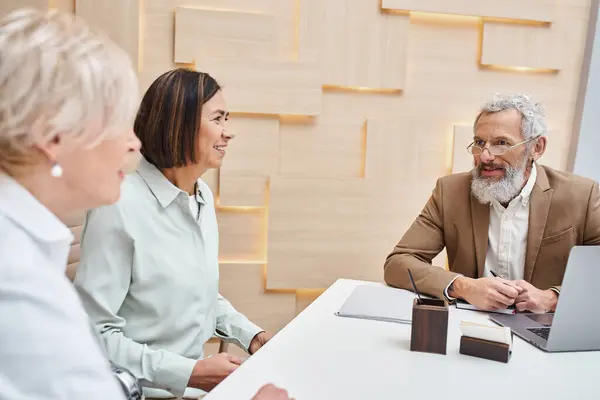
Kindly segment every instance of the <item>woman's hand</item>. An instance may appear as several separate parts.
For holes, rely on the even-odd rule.
[[[267,332],[263,331],[263,332],[258,333],[252,340],[250,344],[249,351],[250,354],[254,354],[273,337],[273,335]]]
[[[240,366],[244,362],[241,358],[225,353],[218,353],[220,354],[200,360],[198,360],[193,370],[187,386],[201,389],[205,391],[210,391]]]
[[[252,400],[293,400],[288,395],[287,391],[279,388],[271,384],[262,386],[258,392]]]

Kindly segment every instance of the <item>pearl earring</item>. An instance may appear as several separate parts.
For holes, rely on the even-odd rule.
[[[63,174],[63,170],[61,166],[57,163],[54,163],[54,164],[51,169],[51,176],[57,178],[62,176]]]

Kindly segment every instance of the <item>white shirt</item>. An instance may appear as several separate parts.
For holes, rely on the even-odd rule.
[[[114,205],[89,211],[82,237],[81,259],[74,282],[86,310],[104,342],[111,360],[131,371],[142,382],[146,397],[183,396],[196,361],[204,357],[204,344],[215,334],[248,350],[252,339],[260,330],[218,293],[219,274],[218,253],[219,242],[217,222],[212,192],[205,182],[198,180],[199,195],[194,199],[169,182],[155,166],[142,159],[136,174],[128,175],[122,186],[121,199]],[[197,204],[201,204],[199,218]]]
[[[73,237],[69,229],[27,191],[10,177],[0,174],[0,398],[5,400],[44,399],[81,399],[92,400],[123,399],[124,395],[105,358],[75,291],[65,274],[69,247]]]
[[[536,167],[534,163],[529,179],[519,195],[510,202],[506,208],[496,201],[493,201],[490,207],[490,219],[488,233],[488,243],[484,271],[484,278],[493,276],[490,271],[496,272],[499,276],[509,280],[523,280],[527,242],[529,211],[529,201],[537,176]]]
[[[509,280],[518,280],[523,279],[527,242],[530,197],[537,178],[536,164],[533,164],[529,179],[517,197],[512,200],[506,208],[494,200],[490,206],[490,218],[488,230],[488,243],[483,277],[492,277],[491,271],[496,272],[499,276]],[[456,299],[448,295],[448,287],[459,277],[455,277],[445,289],[444,294],[450,300]]]

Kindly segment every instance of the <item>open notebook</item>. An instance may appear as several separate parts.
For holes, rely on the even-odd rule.
[[[410,324],[412,319],[412,307],[413,303],[406,291],[389,287],[362,285],[356,287],[336,314],[337,316],[344,317]]]
[[[458,299],[457,301],[456,299],[456,308],[461,309],[465,309],[470,310],[487,312],[492,313],[511,314],[515,314],[516,310],[514,306],[510,306],[506,309],[501,309],[490,311],[485,311],[478,308],[463,300]]]

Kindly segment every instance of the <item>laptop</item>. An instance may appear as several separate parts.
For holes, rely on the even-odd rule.
[[[490,316],[492,321],[502,326],[509,327],[513,333],[537,347],[548,352],[591,351],[600,349],[600,296],[597,291],[600,286],[600,246],[576,246],[571,249],[564,276],[558,303],[555,312],[546,314],[520,313],[511,315],[501,314]]]

